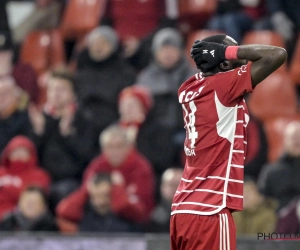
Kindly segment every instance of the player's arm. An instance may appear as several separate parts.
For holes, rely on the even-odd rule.
[[[252,83],[253,87],[254,87],[268,76],[282,65],[286,61],[287,55],[286,50],[282,48],[273,46],[256,44],[254,45],[247,45],[237,46],[237,58],[247,60],[252,61],[251,72]],[[228,50],[231,46],[227,47]]]
[[[198,68],[204,73],[211,72],[219,65],[224,61],[237,60],[245,60],[252,61],[251,72],[252,82],[253,88],[260,82],[282,65],[286,61],[287,55],[286,50],[282,48],[273,46],[256,44],[252,45],[231,46],[210,42],[201,41],[197,40],[194,44],[191,50],[191,56],[194,60]]]

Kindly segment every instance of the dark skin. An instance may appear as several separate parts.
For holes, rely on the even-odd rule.
[[[256,44],[251,45],[243,45],[239,46],[237,54],[238,59],[236,60],[224,61],[217,67],[211,71],[203,74],[203,76],[210,76],[220,72],[228,71],[241,66],[247,64],[247,60],[252,62],[251,70],[252,86],[254,87],[282,65],[286,61],[287,57],[287,53],[285,49],[278,47],[266,45]],[[233,42],[225,37],[224,42],[230,46],[237,46],[238,44]]]

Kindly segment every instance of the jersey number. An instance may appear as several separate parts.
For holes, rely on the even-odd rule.
[[[187,104],[182,104],[183,110],[185,111],[185,115],[184,120],[186,129],[188,134],[188,138],[190,141],[190,146],[191,148],[195,148],[195,144],[196,140],[198,137],[198,133],[196,130],[195,123],[196,119],[195,114],[197,109],[195,104],[194,101],[192,101]],[[187,110],[186,105],[189,105],[190,112]]]

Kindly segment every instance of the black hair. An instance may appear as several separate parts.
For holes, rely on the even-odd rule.
[[[48,197],[46,193],[41,187],[37,186],[29,186],[25,189],[24,189],[23,193],[28,192],[34,192],[39,193],[43,200],[46,205],[48,205]]]
[[[214,35],[207,37],[201,40],[207,42],[212,42],[225,45],[229,45],[224,41],[226,37],[226,35],[224,34],[218,34]]]
[[[103,182],[107,182],[112,183],[111,176],[109,173],[103,172],[99,172],[101,173],[97,173],[91,177],[91,180],[92,184],[97,185]]]
[[[66,66],[65,65],[61,65],[51,70],[51,77],[54,78],[59,78],[67,81],[70,82],[72,88],[76,93],[76,85],[74,73]]]

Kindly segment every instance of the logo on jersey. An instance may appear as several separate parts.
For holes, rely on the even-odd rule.
[[[203,54],[207,54],[208,52],[208,50],[203,50]]]
[[[196,156],[196,154],[194,150],[195,149],[189,149],[189,148],[185,146],[184,149],[184,153],[185,151],[186,156]]]
[[[241,75],[246,72],[247,72],[247,65],[243,65],[239,68],[238,75],[242,76]]]
[[[216,50],[212,50],[211,52],[210,50],[210,54],[214,57],[214,51]]]
[[[205,86],[201,86],[198,90],[197,92],[190,91],[186,93],[186,91],[181,92],[179,96],[179,103],[188,102],[192,100],[196,97],[199,96],[204,87]]]

